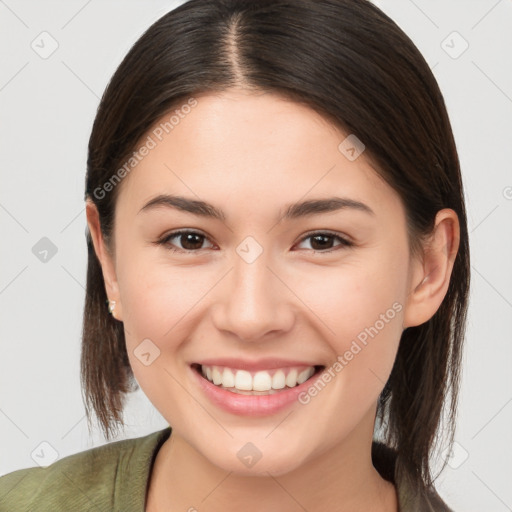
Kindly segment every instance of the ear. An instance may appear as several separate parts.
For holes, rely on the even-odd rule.
[[[96,255],[101,265],[106,292],[108,299],[116,302],[114,311],[112,313],[115,319],[122,321],[122,308],[117,278],[113,258],[107,245],[104,240],[103,235],[101,231],[99,215],[96,205],[88,198],[86,201],[86,214],[88,226]],[[108,308],[107,303],[104,308]]]
[[[424,253],[421,260],[416,258],[413,263],[408,296],[406,302],[403,328],[421,325],[430,319],[439,308],[447,292],[456,255],[459,247],[460,237],[460,229],[458,217],[455,211],[451,209],[444,209],[437,212],[433,232],[424,246]]]

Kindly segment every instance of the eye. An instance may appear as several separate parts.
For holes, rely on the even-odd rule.
[[[338,234],[327,232],[317,232],[313,233],[309,233],[306,237],[302,238],[301,242],[312,239],[312,241],[310,244],[312,250],[319,252],[331,252],[338,249],[335,247],[350,247],[354,245],[351,241]],[[339,240],[339,244],[333,248],[332,244],[335,239]]]
[[[162,245],[174,252],[198,252],[198,250],[207,238],[205,235],[191,230],[181,230],[169,234],[157,241],[157,244]],[[176,238],[182,244],[182,248],[176,248],[170,241]]]
[[[198,232],[187,230],[181,230],[171,233],[165,236],[156,242],[158,245],[162,245],[173,252],[178,252],[187,253],[198,252],[205,240],[209,240],[206,236]],[[350,247],[355,244],[340,235],[328,232],[314,232],[301,239],[301,243],[307,240],[311,240],[311,250],[318,252],[331,252],[338,249],[335,247]],[[182,247],[176,247],[170,240],[177,239],[180,243]],[[335,246],[332,245],[334,240],[338,240],[340,242]]]

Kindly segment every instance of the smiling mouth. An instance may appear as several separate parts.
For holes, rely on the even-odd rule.
[[[245,370],[213,365],[212,366],[195,363],[190,366],[202,377],[218,387],[234,393],[249,395],[270,395],[291,389],[300,385],[309,380],[326,368],[322,365],[289,367],[283,368],[277,368],[269,370],[263,370],[252,372]]]

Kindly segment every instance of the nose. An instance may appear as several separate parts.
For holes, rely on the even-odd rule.
[[[248,263],[242,258],[235,254],[233,261],[233,268],[223,280],[223,284],[218,291],[218,298],[213,318],[216,328],[225,333],[229,333],[246,342],[261,341],[271,336],[281,336],[292,328],[295,315],[292,302],[294,296],[277,271],[271,268],[264,252],[255,261]]]

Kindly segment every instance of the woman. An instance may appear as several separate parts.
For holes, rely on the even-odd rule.
[[[61,459],[47,468],[22,469],[0,479],[1,510],[121,510],[125,511],[226,510],[365,510],[386,511],[450,510],[435,491],[429,460],[438,435],[452,441],[469,286],[469,250],[463,191],[458,158],[443,98],[429,67],[408,37],[382,12],[366,0],[279,1],[191,0],[161,18],[136,42],[115,73],[101,101],[90,138],[86,189],[89,259],[83,334],[82,378],[88,415],[96,414],[108,440],[122,422],[123,397],[139,385],[170,426],[145,437],[115,442]],[[439,433],[443,410],[448,414],[448,431]]]

